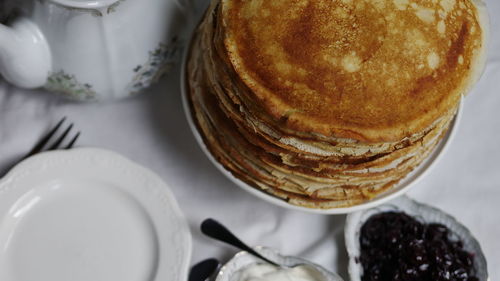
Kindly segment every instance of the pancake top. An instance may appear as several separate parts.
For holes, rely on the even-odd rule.
[[[466,93],[478,78],[484,66],[484,53],[487,22],[484,6],[471,0],[228,0],[222,0],[222,21],[225,35],[224,43],[233,68],[249,89],[254,100],[262,109],[289,129],[352,138],[367,142],[398,140],[423,130],[457,104],[462,94]]]

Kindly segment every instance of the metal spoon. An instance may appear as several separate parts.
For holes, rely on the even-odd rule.
[[[188,281],[203,281],[207,280],[210,276],[212,276],[214,272],[218,269],[220,264],[218,260],[214,258],[210,258],[202,261],[193,266],[190,271]]]
[[[224,226],[216,220],[210,218],[203,221],[201,225],[201,231],[206,235],[214,239],[224,242],[242,250],[246,251],[251,254],[270,264],[274,265],[278,267],[288,267],[283,265],[279,264],[264,257],[239,239]]]

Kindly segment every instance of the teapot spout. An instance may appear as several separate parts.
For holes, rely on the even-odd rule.
[[[12,23],[10,27],[0,24],[0,74],[9,82],[19,87],[28,88],[36,88],[44,85],[51,70],[51,56],[50,49],[43,34],[35,23],[25,18],[19,18]]]

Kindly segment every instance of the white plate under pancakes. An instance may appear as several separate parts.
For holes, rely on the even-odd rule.
[[[49,281],[60,280],[83,281],[170,281],[186,280],[191,252],[191,237],[188,226],[168,186],[155,174],[115,153],[99,149],[82,148],[68,151],[42,153],[19,164],[0,181],[0,280],[11,281]]]
[[[224,175],[241,188],[260,198],[279,206],[313,213],[326,214],[345,214],[374,207],[382,204],[405,193],[419,182],[435,165],[446,151],[457,130],[458,125],[461,119],[463,107],[463,100],[461,101],[456,115],[450,124],[450,128],[447,133],[436,147],[434,151],[416,168],[395,186],[389,190],[378,195],[373,199],[354,206],[328,209],[316,209],[293,205],[279,198],[251,186],[237,178],[227,170],[215,159],[206,146],[194,122],[188,99],[188,94],[186,86],[186,67],[188,50],[187,49],[182,60],[181,71],[181,92],[184,110],[190,127],[197,141],[201,148],[210,160]]]

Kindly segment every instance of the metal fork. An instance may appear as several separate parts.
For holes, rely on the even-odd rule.
[[[73,123],[66,127],[66,128],[58,138],[49,146],[48,144],[52,138],[54,138],[66,119],[64,116],[45,136],[43,136],[41,140],[37,142],[31,150],[18,161],[12,165],[7,167],[7,169],[3,168],[0,168],[0,178],[4,176],[14,165],[27,158],[36,154],[44,151],[48,151],[60,149],[68,149],[72,148],[78,139],[80,135],[80,131],[77,132],[69,142],[64,147],[63,144],[64,141],[68,136],[73,127]]]
[[[56,134],[59,129],[65,121],[67,117],[63,117],[41,140],[37,143],[35,145],[21,160],[23,160],[35,154],[45,151],[50,151],[60,149],[71,149],[74,145],[79,137],[81,132],[79,130],[74,136],[66,146],[62,146],[63,141],[64,141],[70,132],[73,127],[74,123],[71,123],[55,141],[48,147],[46,147],[49,142]]]

